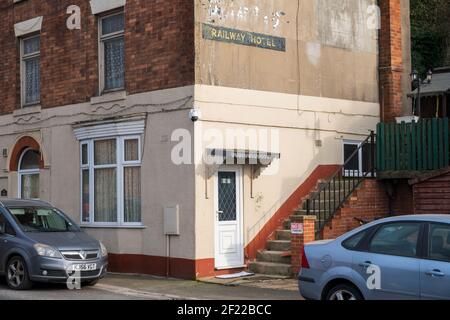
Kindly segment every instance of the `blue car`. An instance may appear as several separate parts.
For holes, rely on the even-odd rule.
[[[302,266],[299,276],[299,287],[301,295],[306,299],[317,300],[393,300],[450,299],[450,215],[415,215],[395,217],[379,220],[361,227],[334,240],[320,241],[307,244],[304,248],[302,256]]]

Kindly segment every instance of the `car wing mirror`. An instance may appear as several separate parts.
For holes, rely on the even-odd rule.
[[[0,235],[3,235],[5,232],[5,228],[6,224],[4,223],[0,223]]]

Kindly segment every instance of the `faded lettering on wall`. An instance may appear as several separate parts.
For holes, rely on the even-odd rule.
[[[278,37],[251,32],[243,31],[235,29],[220,27],[213,26],[208,24],[203,24],[203,38],[209,40],[231,43],[273,50],[280,51],[286,51],[286,39]]]

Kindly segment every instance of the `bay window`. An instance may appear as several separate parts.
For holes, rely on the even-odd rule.
[[[141,224],[141,149],[139,136],[126,136],[124,137],[94,139],[82,141],[80,150],[81,156],[81,210],[82,224],[114,225]]]

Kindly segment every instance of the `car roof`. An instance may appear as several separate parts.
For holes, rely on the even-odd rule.
[[[450,223],[450,215],[442,214],[425,214],[421,215],[420,214],[416,215],[405,215],[392,217],[381,219],[375,222],[386,222],[405,221],[424,221],[437,222]]]
[[[344,234],[337,238],[339,240],[347,239],[358,233],[362,231],[381,224],[392,222],[398,222],[402,221],[415,222],[413,221],[422,222],[428,222],[445,223],[450,224],[450,215],[442,214],[419,214],[415,215],[406,215],[389,217],[376,220],[352,230],[345,234]]]
[[[1,199],[0,202],[1,205],[8,208],[19,207],[51,207],[51,204],[47,202],[40,200],[36,200],[16,199]]]

